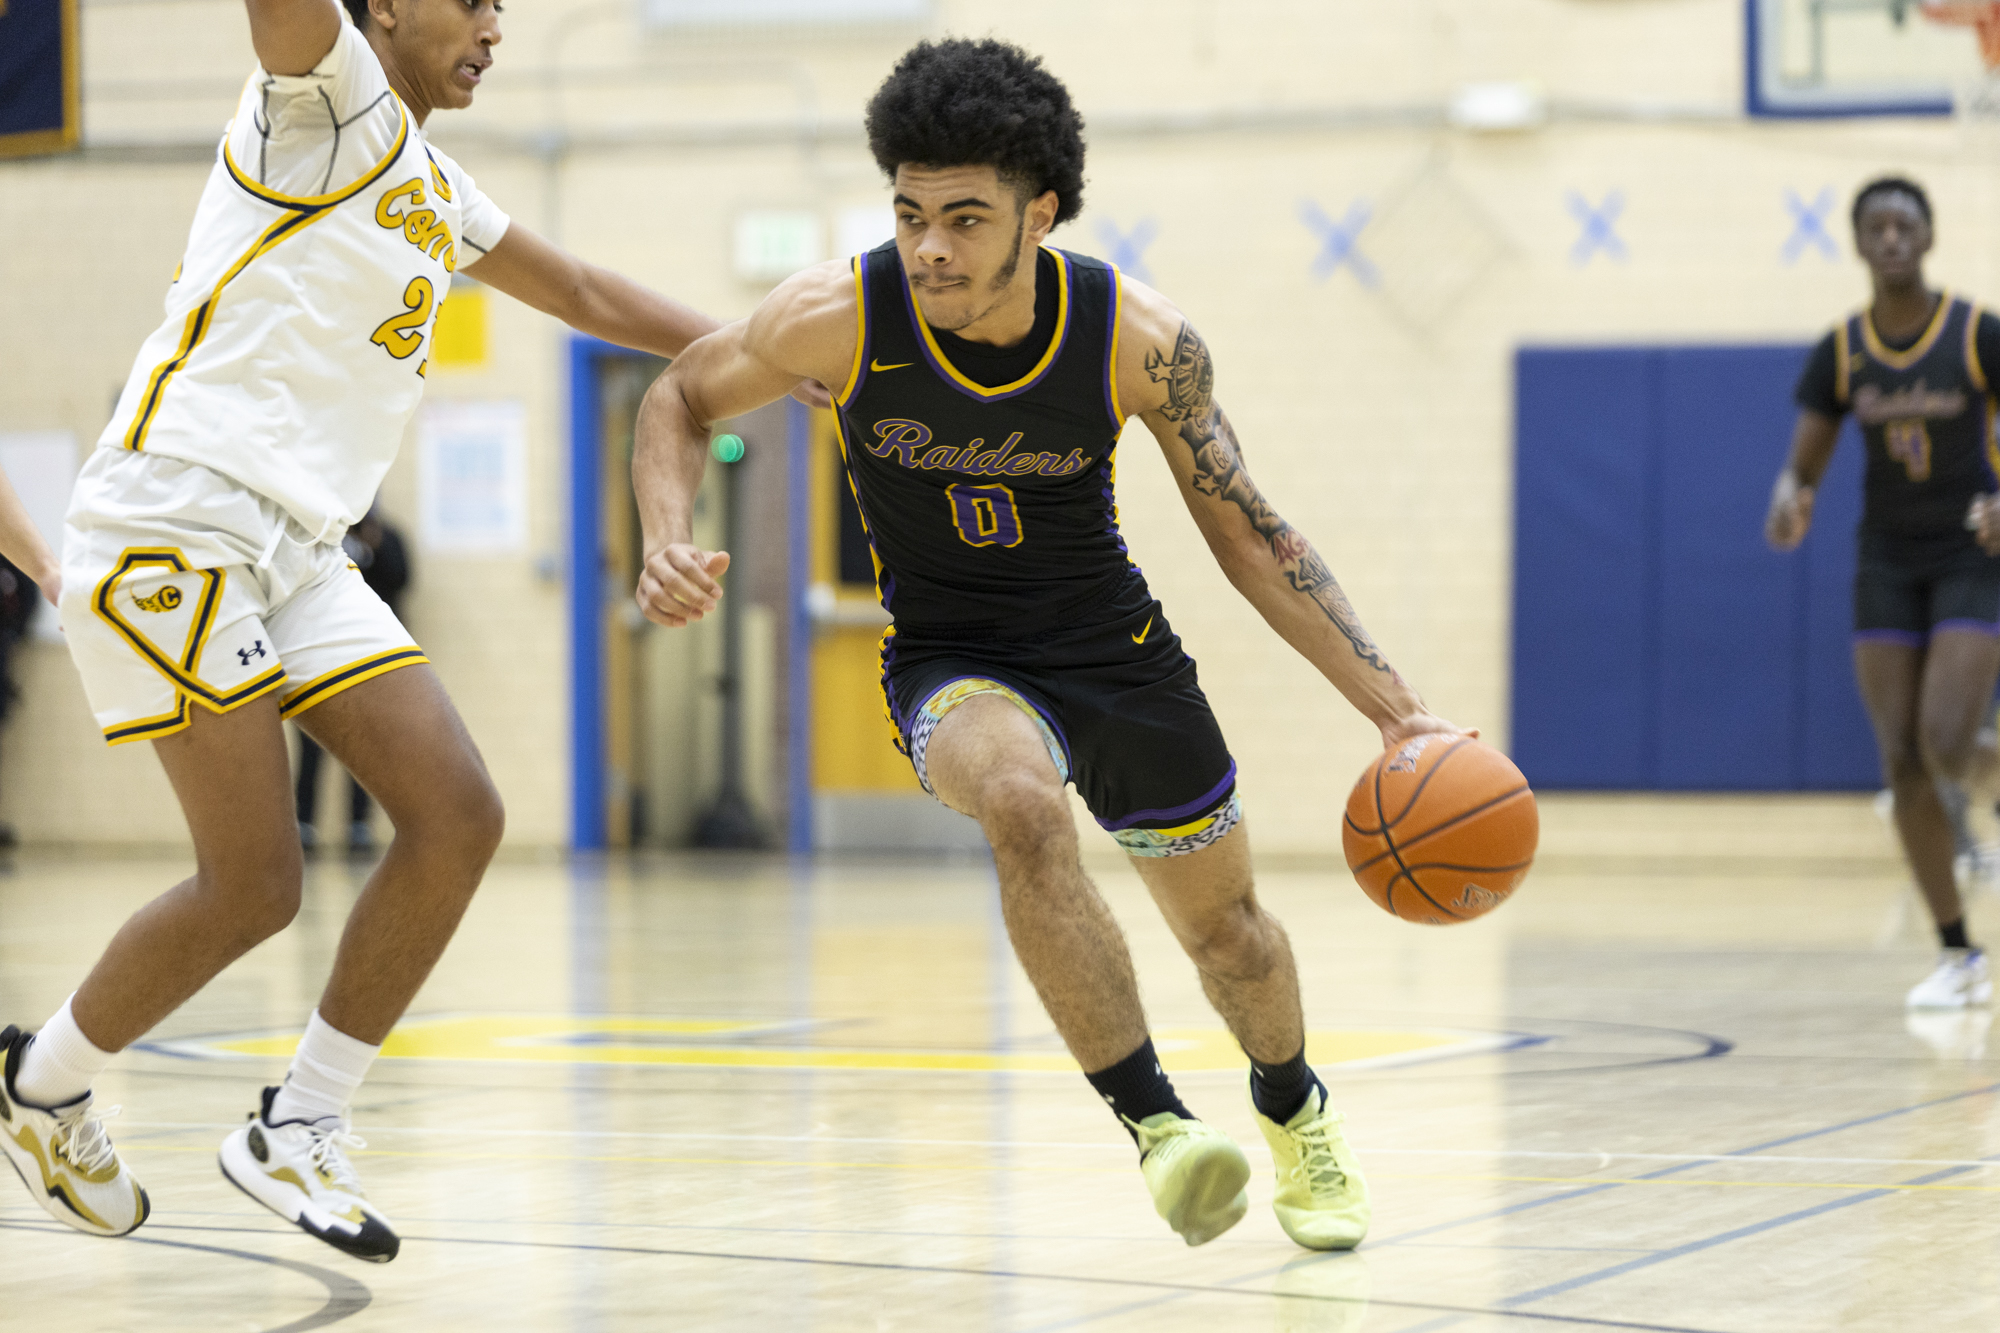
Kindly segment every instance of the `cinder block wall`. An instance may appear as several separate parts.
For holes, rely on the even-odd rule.
[[[1093,126],[1087,209],[1055,242],[1127,262],[1180,302],[1215,350],[1219,390],[1265,492],[1323,551],[1381,644],[1437,710],[1506,743],[1510,490],[1510,350],[1522,340],[1805,339],[1865,295],[1843,221],[1847,197],[1870,174],[1904,169],[1930,185],[1941,215],[1934,276],[1976,295],[1994,292],[1995,152],[1949,121],[1753,122],[1741,117],[1741,5],[1734,0],[1123,0],[1084,6],[1040,0],[940,0],[927,28],[647,35],[588,0],[539,0],[510,10],[499,62],[473,111],[436,116],[430,130],[520,222],[721,316],[744,314],[762,294],[730,270],[733,219],[746,208],[887,205],[857,129],[861,104],[901,49],[925,32],[1005,36],[1039,52],[1069,84]],[[241,7],[212,2],[86,10],[87,153],[79,159],[0,165],[0,429],[66,429],[93,443],[178,259],[213,144],[251,60]],[[486,751],[510,805],[510,840],[555,845],[567,831],[563,589],[534,568],[561,547],[566,497],[560,331],[548,319],[494,297],[490,367],[431,376],[432,398],[521,396],[529,404],[533,493],[531,549],[506,561],[422,560],[407,611]],[[1143,430],[1125,441],[1119,499],[1131,546],[1194,653],[1237,755],[1261,847],[1307,853],[1336,845],[1334,809],[1376,743],[1370,728],[1265,628],[1214,568]],[[35,839],[152,841],[180,836],[178,814],[150,753],[98,743],[65,653],[35,646],[21,655],[25,702],[0,745],[0,814]],[[1558,112],[1539,130],[1483,136],[1443,128],[1441,108],[1459,84],[1492,78],[1537,82]],[[1831,189],[1836,255],[1795,248],[1787,192],[1808,203]],[[1306,221],[1307,209],[1359,230],[1354,257],[1322,274],[1326,231]],[[391,511],[415,517],[414,472],[406,458],[384,490]],[[1615,215],[1614,243],[1580,247],[1582,208]],[[1142,230],[1154,237],[1137,256],[1120,248]]]

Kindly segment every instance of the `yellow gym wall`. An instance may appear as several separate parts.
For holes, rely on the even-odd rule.
[[[430,131],[519,222],[723,317],[745,314],[763,292],[732,271],[734,220],[749,208],[843,209],[887,202],[858,130],[860,106],[900,50],[925,33],[1005,36],[1039,52],[1069,85],[1092,125],[1087,211],[1054,241],[1108,257],[1104,227],[1158,229],[1142,262],[1211,342],[1223,399],[1266,494],[1319,545],[1382,646],[1437,710],[1505,744],[1510,548],[1510,352],[1523,340],[1809,339],[1864,293],[1843,218],[1854,185],[1883,169],[1909,170],[1932,188],[1940,219],[1935,279],[1993,296],[1994,149],[1947,120],[1757,123],[1741,116],[1741,0],[1128,0],[1118,3],[939,0],[924,27],[646,35],[629,14],[580,0],[521,0],[506,12],[507,40],[475,110],[434,117]],[[213,145],[251,60],[242,8],[232,0],[85,8],[85,152],[0,168],[0,430],[64,429],[93,444],[178,259]],[[503,560],[444,559],[418,548],[407,617],[452,689],[508,800],[512,842],[557,845],[567,827],[566,650],[562,583],[537,567],[562,549],[566,495],[562,334],[552,321],[493,296],[485,368],[431,370],[431,398],[524,398],[530,418],[531,534],[527,551]],[[1375,744],[1370,728],[1259,623],[1210,562],[1146,433],[1128,436],[1118,478],[1127,539],[1193,653],[1236,753],[1261,848],[1316,853],[1336,846],[1334,809]],[[0,815],[36,840],[155,841],[180,837],[179,815],[149,752],[99,744],[65,652],[31,644],[18,656],[24,701],[0,746]],[[1484,79],[1539,83],[1551,113],[1541,128],[1485,135],[1447,128],[1442,111],[1460,85]],[[1300,216],[1306,200],[1336,222],[1367,201],[1358,249],[1379,283],[1365,286],[1352,265],[1315,277],[1322,239]],[[1793,226],[1784,191],[1809,201],[1830,187],[1840,258],[1780,255]],[[1600,251],[1578,263],[1571,193],[1599,207],[1616,191],[1623,259]],[[413,459],[403,459],[384,490],[384,505],[417,538]]]

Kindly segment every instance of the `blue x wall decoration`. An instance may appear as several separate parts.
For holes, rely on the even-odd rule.
[[[1097,228],[1099,237],[1108,251],[1109,260],[1124,272],[1145,283],[1150,284],[1154,281],[1143,256],[1146,250],[1158,238],[1159,228],[1154,218],[1144,218],[1137,223],[1129,234],[1121,233],[1117,224],[1108,219],[1100,220]]]
[[[1612,259],[1623,263],[1629,256],[1629,252],[1616,230],[1616,224],[1626,205],[1622,191],[1614,189],[1606,194],[1601,204],[1594,205],[1574,189],[1567,194],[1568,209],[1582,230],[1570,253],[1572,265],[1585,266],[1599,250]]]
[[[1322,282],[1343,266],[1348,267],[1361,284],[1372,289],[1380,286],[1380,271],[1357,247],[1359,236],[1372,218],[1372,208],[1366,199],[1353,201],[1340,221],[1332,220],[1312,199],[1301,200],[1298,211],[1302,220],[1321,240],[1321,248],[1312,265],[1313,275]]]
[[[1788,187],[1785,191],[1785,204],[1793,222],[1793,229],[1781,252],[1786,265],[1795,264],[1808,249],[1816,249],[1827,260],[1839,259],[1839,249],[1827,226],[1827,220],[1833,209],[1836,197],[1833,187],[1823,187],[1810,203],[1803,201],[1797,193]]]

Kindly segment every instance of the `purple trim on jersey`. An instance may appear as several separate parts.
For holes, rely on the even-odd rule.
[[[868,306],[868,291],[871,281],[871,252],[863,252],[858,258],[861,279],[857,289],[857,299],[861,304],[860,318],[861,342],[853,386],[846,399],[848,405],[857,400],[870,373],[872,350],[872,318]],[[844,405],[836,403],[835,411],[844,411]]]
[[[1105,404],[1115,433],[1121,432],[1125,423],[1119,417],[1113,400],[1116,370],[1115,355],[1117,344],[1117,329],[1120,316],[1121,294],[1120,275],[1116,265],[1109,265],[1110,298],[1107,303],[1108,308],[1105,346],[1106,372],[1104,379]]]
[[[1988,637],[2000,637],[2000,623],[1960,618],[1940,621],[1932,627],[1932,634],[1947,631],[1967,632]]]
[[[1856,631],[1852,637],[1853,643],[1878,642],[1888,642],[1914,647],[1921,647],[1926,643],[1928,636],[1922,633],[1892,629],[1870,629]]]
[[[879,654],[881,671],[879,684],[897,734],[895,748],[907,757],[909,729],[905,711],[898,703],[892,680],[892,670],[895,659],[898,638],[892,625],[883,638]]]
[[[1182,805],[1166,809],[1137,811],[1116,821],[1099,818],[1097,821],[1104,830],[1115,832],[1132,827],[1143,821],[1166,821],[1181,820],[1210,811],[1222,801],[1224,794],[1236,781],[1237,769],[1232,757],[1225,777],[1206,794]]]
[[[1026,689],[992,672],[972,672],[951,677],[934,687],[912,711],[912,715],[928,706],[931,700],[957,683],[969,680],[988,681],[1001,686],[1030,706],[1047,726],[1063,748],[1065,761],[1073,776],[1075,765],[1072,747],[1059,723]]]
[[[1100,494],[1104,501],[1107,529],[1117,543],[1120,552],[1130,564],[1130,555],[1117,521],[1114,477],[1116,444],[1115,439],[1100,468],[1100,477],[1103,483]]]
[[[1076,299],[1075,276],[1065,252],[1049,247],[1063,271],[1062,277],[1070,308],[1060,322],[1054,349],[1040,373],[1028,382],[1009,392],[976,391],[959,382],[932,347],[921,324],[922,319],[915,295],[905,275],[904,295],[917,345],[932,370],[945,384],[976,402],[989,403],[1003,402],[1031,391],[1043,382],[1060,362],[1074,318]]]
[[[1979,407],[1984,424],[1983,440],[1993,441],[1996,424],[1996,399],[1991,387],[1992,381],[1989,376],[1989,389],[1982,399]],[[1995,491],[2000,491],[2000,471],[1996,471],[1994,464],[1994,449],[1989,445],[1982,453],[1982,461]],[[1968,318],[1975,337],[1978,320],[1978,312],[1976,308]]]

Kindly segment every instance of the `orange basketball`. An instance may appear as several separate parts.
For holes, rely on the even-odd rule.
[[[1505,755],[1467,735],[1425,734],[1384,753],[1362,774],[1347,802],[1342,844],[1351,871],[1372,900],[1395,917],[1427,924],[1449,924],[1481,916],[1507,899],[1527,874],[1537,848],[1539,825],[1536,803],[1525,777]]]

